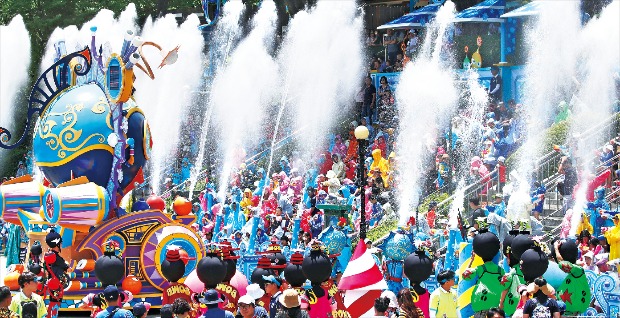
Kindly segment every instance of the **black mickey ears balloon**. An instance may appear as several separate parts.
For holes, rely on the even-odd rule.
[[[37,241],[31,246],[30,251],[31,255],[38,256],[40,256],[42,253],[42,248],[40,242]]]
[[[406,257],[404,261],[403,270],[405,274],[413,284],[419,284],[429,278],[432,273],[433,267],[433,263],[432,261],[423,250],[419,249],[412,253]]]
[[[263,276],[275,275],[275,273],[271,268],[270,270],[271,263],[270,259],[265,256],[261,256],[258,261],[257,266],[253,271],[250,277],[250,281],[255,284],[259,284],[262,289],[265,289]]]
[[[290,262],[284,270],[284,276],[287,282],[293,287],[301,287],[305,283],[306,279],[302,269],[302,265],[304,258],[302,254],[297,252],[293,254],[292,253]]]
[[[178,282],[183,276],[185,272],[185,264],[180,256],[179,249],[174,247],[167,250],[164,261],[162,262],[161,269],[163,276],[170,282]]]
[[[565,240],[567,241],[563,241],[559,247],[559,251],[562,257],[562,259],[571,263],[576,263],[578,256],[578,247],[575,241],[569,240]],[[552,255],[555,256],[555,248],[552,248]]]
[[[504,239],[502,245],[502,251],[504,255],[504,256],[509,257],[510,266],[514,266],[518,263],[518,259],[514,257],[511,251],[512,251],[512,247],[511,246],[514,239],[519,233],[519,231],[517,230],[510,230],[508,234]]]
[[[319,284],[323,282],[329,278],[331,274],[332,270],[332,266],[331,261],[325,252],[323,251],[321,241],[313,240],[310,245],[311,245],[311,250],[309,255],[305,257],[302,263],[302,269],[305,276],[314,284]]]
[[[227,273],[227,267],[221,257],[221,250],[213,246],[210,246],[207,250],[206,255],[198,262],[196,271],[199,279],[206,286],[204,287],[212,289],[222,282],[225,277]]]
[[[472,246],[473,244],[473,249],[476,255],[480,256],[484,262],[491,261],[498,253],[500,248],[500,244],[499,240],[496,235],[484,228],[479,230],[479,233],[474,236]]]
[[[525,251],[521,256],[520,264],[523,275],[526,282],[529,283],[533,282],[533,280],[543,275],[546,271],[549,263],[547,255],[543,252],[539,246],[536,246]]]
[[[534,243],[528,231],[521,231],[519,235],[514,238],[511,244],[511,254],[514,256],[515,260],[520,260],[522,254],[527,250],[533,247]]]
[[[95,264],[95,274],[103,286],[114,285],[118,283],[125,275],[125,268],[124,263],[121,258],[116,255],[116,252],[118,248],[118,243],[110,240],[105,243],[105,249],[104,254],[98,258]]]

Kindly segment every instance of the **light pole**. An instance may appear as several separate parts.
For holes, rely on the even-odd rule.
[[[365,152],[367,140],[369,135],[369,129],[365,126],[361,125],[355,128],[354,134],[358,142],[358,152],[359,156],[358,169],[358,182],[360,190],[361,197],[360,204],[360,239],[363,240],[366,238],[366,227],[365,204],[365,192],[366,178],[364,168],[365,156]]]

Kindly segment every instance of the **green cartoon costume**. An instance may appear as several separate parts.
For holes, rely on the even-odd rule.
[[[477,267],[470,276],[462,276],[466,280],[478,279],[475,287],[471,299],[472,309],[476,312],[490,309],[498,306],[501,296],[501,292],[505,289],[501,284],[501,279],[504,275],[504,270],[491,261],[489,261]]]
[[[465,280],[477,279],[471,298],[472,309],[476,312],[485,311],[498,306],[500,301],[502,292],[504,289],[501,284],[502,278],[505,274],[503,269],[492,261],[499,251],[500,247],[500,242],[496,235],[490,232],[485,228],[481,228],[478,233],[474,238],[472,242],[474,253],[482,258],[485,263],[475,268],[475,270],[468,270],[462,275]]]
[[[525,285],[525,280],[519,264],[513,266],[509,272],[504,276],[501,283],[502,285],[502,290],[508,290],[504,301],[503,308],[507,316],[513,315],[516,310],[518,304],[520,299],[520,296],[518,292],[518,285]]]
[[[563,301],[566,305],[566,314],[579,314],[585,312],[589,306],[591,299],[591,294],[590,287],[583,268],[575,265],[567,261],[561,261],[558,265],[564,272],[568,273],[564,281],[557,290],[556,295],[558,299]]]

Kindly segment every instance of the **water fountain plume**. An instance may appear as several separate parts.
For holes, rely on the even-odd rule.
[[[210,61],[211,67],[215,69],[216,75],[222,66],[226,63],[235,43],[240,35],[241,27],[240,29],[239,20],[244,11],[245,7],[241,0],[233,0],[228,2],[224,5],[222,17],[218,19],[214,33],[214,37],[209,48],[210,53]],[[207,144],[207,140],[211,134],[206,133],[210,127],[213,111],[213,103],[212,99],[207,97],[202,101],[206,105],[202,123],[200,129],[200,138],[197,157],[190,174],[189,196],[191,200],[199,176],[203,168]],[[212,86],[205,88],[209,94],[212,90]]]
[[[62,28],[56,28],[49,37],[47,44],[40,66],[40,70],[43,71],[53,64],[56,57],[56,52],[54,46],[59,40],[64,40],[67,53],[82,49],[91,42],[91,37],[92,33],[90,29],[93,25],[97,27],[97,46],[106,49],[104,46],[111,46],[107,49],[116,52],[120,52],[122,46],[123,40],[122,36],[127,30],[131,30],[135,35],[138,31],[138,27],[136,23],[137,17],[136,6],[131,2],[120,14],[118,18],[114,18],[115,13],[106,9],[99,11],[94,18],[83,24],[80,29],[73,25]]]
[[[458,94],[454,84],[454,74],[442,61],[440,57],[445,41],[445,31],[454,15],[454,4],[448,0],[438,12],[436,20],[430,25],[422,50],[416,59],[407,65],[401,76],[399,85],[396,91],[396,99],[400,109],[400,116],[401,128],[397,140],[399,147],[401,182],[398,195],[400,203],[398,212],[401,224],[405,224],[411,212],[417,207],[420,196],[420,179],[424,171],[424,165],[432,155],[431,150],[441,126],[441,116],[450,112],[457,102]],[[433,34],[438,35],[434,40]]]
[[[282,73],[287,86],[283,99],[294,115],[292,121],[297,128],[311,124],[312,129],[305,130],[298,139],[301,158],[309,158],[316,154],[325,143],[326,132],[330,129],[336,115],[336,110],[342,111],[349,106],[362,75],[363,64],[362,59],[362,15],[355,1],[350,0],[338,1],[321,0],[312,8],[297,13],[289,24],[288,30],[277,60],[281,62]]]
[[[573,88],[572,81],[568,80],[575,75],[575,64],[577,60],[577,51],[574,46],[574,40],[579,31],[580,25],[579,2],[563,1],[546,1],[541,8],[541,12],[532,26],[527,31],[527,40],[529,44],[528,61],[525,68],[526,79],[525,88],[524,112],[527,118],[526,137],[520,161],[519,168],[525,176],[530,174],[535,159],[540,152],[544,134],[540,134],[541,127],[547,127],[552,121],[552,117],[558,104],[562,101],[569,101]]]
[[[179,144],[180,126],[187,114],[186,111],[191,103],[192,93],[199,85],[202,73],[203,49],[203,38],[198,27],[200,23],[198,17],[192,14],[179,26],[174,15],[169,14],[154,21],[148,18],[141,34],[143,39],[157,43],[167,52],[180,45],[178,60],[175,64],[156,70],[156,80],[152,81],[144,72],[136,72],[136,98],[140,103],[148,119],[154,142],[151,160],[152,186],[157,193],[162,182],[162,173],[170,158],[175,158],[175,150]],[[160,62],[161,56],[155,49],[145,48],[143,52],[146,58],[154,64]]]
[[[220,172],[219,187],[219,198],[224,197],[231,171],[241,163],[245,156],[238,154],[241,149],[253,148],[252,142],[258,141],[257,135],[263,133],[264,129],[261,125],[267,108],[275,102],[278,82],[278,66],[268,52],[273,43],[276,27],[277,11],[273,1],[268,0],[262,2],[260,9],[253,19],[253,28],[249,35],[240,42],[232,54],[229,62],[217,75],[213,83],[212,96],[214,112],[222,129],[223,168]]]
[[[0,26],[0,106],[0,126],[10,130],[14,130],[14,111],[18,102],[18,95],[21,89],[26,83],[28,79],[28,71],[30,64],[30,37],[23,20],[22,16],[18,15],[13,18],[9,24]],[[0,162],[2,162],[3,157],[6,150],[0,150]]]
[[[602,12],[600,16],[593,19],[583,28],[578,36],[579,62],[576,66],[579,85],[572,104],[573,108],[571,132],[574,135],[587,130],[595,123],[600,123],[611,116],[612,110],[612,104],[616,99],[616,85],[614,77],[620,64],[620,8],[618,2],[612,2]],[[587,203],[587,196],[591,194],[589,184],[596,176],[597,171],[588,163],[593,153],[597,151],[599,147],[609,139],[610,135],[608,129],[594,132],[594,136],[587,142],[580,142],[578,147],[574,151],[575,158],[584,158],[578,161],[583,162],[580,183],[575,193],[575,201],[573,215],[571,222],[571,233],[576,233],[581,221],[580,215],[584,212],[583,206]]]

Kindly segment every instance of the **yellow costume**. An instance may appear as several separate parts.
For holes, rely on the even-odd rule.
[[[610,251],[609,260],[620,258],[620,226],[618,226],[619,220],[618,218],[614,217],[613,221],[615,226],[608,230],[604,235],[610,247]]]
[[[583,230],[587,230],[589,233],[593,233],[593,226],[590,224],[588,216],[584,213],[583,212],[581,218],[581,222],[579,225],[577,229],[576,235],[579,236],[579,235]]]
[[[250,189],[246,188],[244,191],[243,198],[240,203],[240,207],[245,211],[243,211],[246,217],[246,220],[248,220],[250,213],[250,208],[252,205],[252,192]]]
[[[378,169],[383,181],[386,188],[388,187],[388,175],[389,165],[388,160],[382,157],[381,151],[380,149],[376,149],[372,151],[372,155],[373,161],[370,167],[370,170],[368,174],[369,177],[372,177],[374,169]]]

